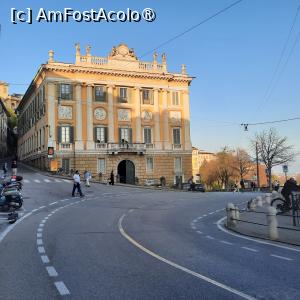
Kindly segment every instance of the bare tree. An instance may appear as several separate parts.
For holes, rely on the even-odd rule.
[[[283,164],[292,161],[295,155],[293,151],[293,146],[287,144],[287,137],[280,137],[277,132],[274,128],[270,128],[268,131],[264,131],[259,134],[256,134],[255,138],[252,141],[253,146],[257,147],[258,151],[261,161],[265,164],[267,172],[268,182],[270,190],[272,187],[272,167]]]
[[[247,175],[252,168],[253,168],[253,164],[252,160],[250,156],[247,152],[246,150],[238,148],[236,151],[235,159],[236,161],[234,165],[234,168],[238,173],[240,177],[240,179],[243,179],[245,175]]]

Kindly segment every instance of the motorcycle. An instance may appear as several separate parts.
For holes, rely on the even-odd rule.
[[[3,211],[8,211],[12,208],[13,209],[18,209],[22,207],[23,203],[23,197],[21,193],[19,191],[15,190],[2,190],[0,196],[0,210]]]

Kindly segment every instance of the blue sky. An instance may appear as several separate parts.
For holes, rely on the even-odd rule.
[[[296,46],[281,77],[267,101],[265,95],[300,0],[244,0],[238,5],[162,48],[158,50],[159,54],[166,51],[169,71],[179,71],[182,63],[186,64],[189,74],[196,77],[191,86],[191,132],[193,145],[209,151],[217,151],[226,145],[232,148],[239,146],[249,149],[249,140],[256,133],[270,126],[260,126],[250,127],[247,133],[237,124],[290,118],[300,116],[299,96],[300,92],[300,41]],[[82,46],[90,44],[94,55],[106,56],[113,46],[123,42],[134,49],[139,56],[233,2],[228,0],[220,0],[152,1],[148,0],[132,1],[54,0],[50,1],[34,0],[1,0],[0,21],[1,25],[0,48],[0,79],[10,83],[30,83],[39,65],[47,60],[48,50],[52,48],[58,61],[74,62],[74,44],[79,41]],[[35,11],[39,8],[58,10],[67,7],[82,10],[97,9],[102,6],[108,10],[123,10],[129,8],[139,10],[149,7],[155,9],[157,16],[156,22],[124,23],[67,23],[61,24],[47,23],[21,24],[13,25],[10,21],[10,11],[12,7],[23,9],[30,6]],[[300,120],[286,123],[274,124],[280,135],[287,136],[290,143],[294,145],[296,151],[300,152]],[[288,50],[292,46],[300,29],[300,14],[293,30]],[[24,92],[27,87],[23,85],[10,85],[10,92]],[[299,157],[294,163],[290,163],[291,172],[300,172],[300,162]],[[153,56],[149,55],[142,60],[151,60]]]

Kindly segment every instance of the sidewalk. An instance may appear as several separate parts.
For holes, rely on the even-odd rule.
[[[247,211],[243,212],[240,212],[240,221],[237,221],[235,227],[230,227],[229,229],[236,232],[246,235],[259,238],[266,239],[270,239],[268,234],[267,217],[267,210],[268,206],[266,205],[260,208],[256,208],[254,212]],[[293,219],[290,213],[283,215],[277,215],[278,227],[278,237],[277,241],[294,245],[300,246],[300,225],[297,226],[293,226]]]

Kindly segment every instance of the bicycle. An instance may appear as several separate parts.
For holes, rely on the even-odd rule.
[[[291,210],[292,210],[292,201],[289,201],[287,200],[283,197],[277,197],[271,201],[271,206],[273,206],[278,210],[280,211],[280,214],[282,214]]]

